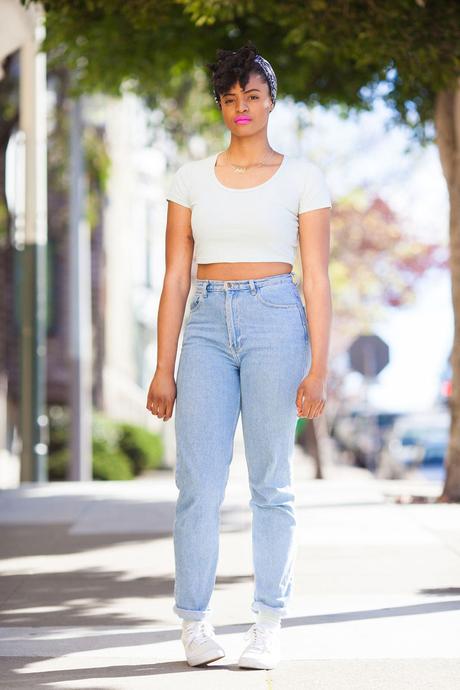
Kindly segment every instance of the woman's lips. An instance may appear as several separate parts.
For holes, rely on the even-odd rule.
[[[236,125],[237,124],[246,124],[250,122],[251,122],[251,118],[239,118],[235,120]]]

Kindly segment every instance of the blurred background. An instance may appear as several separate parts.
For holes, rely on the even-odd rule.
[[[173,172],[186,160],[202,158],[226,147],[229,139],[214,102],[205,66],[219,47],[232,48],[251,38],[277,71],[279,95],[269,123],[269,143],[280,152],[308,157],[324,170],[332,195],[330,274],[334,309],[327,405],[320,419],[297,421],[296,442],[322,479],[327,462],[365,468],[379,478],[444,483],[448,465],[453,476],[444,495],[460,499],[459,446],[452,442],[451,463],[446,462],[450,438],[460,431],[450,427],[453,409],[453,363],[456,263],[450,263],[450,236],[456,241],[458,262],[459,204],[458,106],[459,40],[458,3],[407,2],[395,20],[393,2],[374,17],[371,3],[364,14],[358,3],[346,3],[349,14],[345,19],[340,3],[310,3],[288,12],[283,3],[230,10],[225,3],[83,2],[28,3],[17,0],[0,0],[0,453],[0,488],[10,488],[28,482],[134,479],[174,467],[174,419],[164,424],[145,410],[147,391],[156,366],[157,312],[164,274],[166,191]],[[293,269],[302,282],[300,256]]]

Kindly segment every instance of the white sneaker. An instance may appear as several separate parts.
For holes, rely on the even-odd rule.
[[[197,621],[183,620],[182,625],[182,632],[181,639],[185,650],[187,662],[190,666],[195,666],[212,662],[225,656],[225,651],[218,642],[216,638],[213,626],[208,620],[199,620]]]
[[[280,660],[281,654],[281,626],[271,627],[254,623],[246,633],[244,639],[250,641],[242,653],[238,662],[238,666],[246,668],[271,669],[275,667]]]

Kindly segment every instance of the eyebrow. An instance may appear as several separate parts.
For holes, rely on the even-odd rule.
[[[252,91],[259,91],[260,93],[260,89],[254,88],[250,89],[247,90],[243,92],[245,93],[248,93]],[[228,95],[234,95],[234,92],[228,92],[221,95],[224,97]]]

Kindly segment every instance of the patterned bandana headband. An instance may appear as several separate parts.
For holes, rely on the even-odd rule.
[[[257,54],[254,59],[262,68],[268,82],[271,99],[275,103],[277,92],[277,79],[274,71],[270,63],[264,58],[261,55]],[[220,105],[220,99],[218,95],[214,89],[214,97],[217,105]]]

